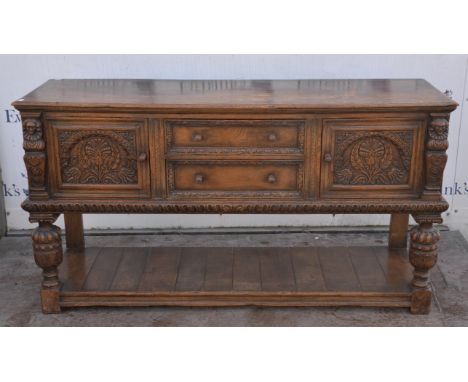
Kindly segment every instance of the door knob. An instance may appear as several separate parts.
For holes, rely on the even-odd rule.
[[[197,142],[202,141],[203,139],[203,138],[202,134],[198,133],[194,133],[192,136],[192,141]]]
[[[267,176],[267,181],[272,184],[275,183],[276,183],[277,179],[275,175],[275,174],[272,173]]]
[[[199,173],[197,174],[196,174],[194,178],[195,182],[196,183],[200,184],[203,183],[204,179],[204,178],[203,174]]]
[[[147,158],[147,154],[143,152],[144,153],[140,153],[138,157],[138,161],[143,162],[144,160],[145,162]]]
[[[325,162],[331,162],[333,158],[331,153],[326,153],[323,158]]]
[[[275,133],[270,133],[268,136],[268,140],[271,141],[276,141],[277,139],[277,134]]]

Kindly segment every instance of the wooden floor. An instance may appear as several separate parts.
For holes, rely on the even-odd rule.
[[[339,305],[362,306],[409,306],[411,294],[410,285],[412,269],[407,259],[406,250],[389,250],[385,247],[290,247],[200,248],[195,247],[115,248],[88,248],[83,252],[67,251],[59,271],[62,283],[61,306],[140,306],[163,305],[201,306],[253,305],[286,306],[318,306]]]

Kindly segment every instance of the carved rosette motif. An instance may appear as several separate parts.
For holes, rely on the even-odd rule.
[[[28,176],[29,190],[31,199],[43,199],[48,197],[48,194],[46,190],[46,155],[45,151],[46,145],[44,137],[43,126],[39,115],[30,116],[26,114],[22,122],[23,130],[23,146],[25,153],[24,160]]]
[[[335,137],[334,184],[343,185],[396,185],[408,183],[411,163],[411,155],[413,143],[413,132],[407,131],[391,132],[387,131],[381,132],[351,132],[337,131]]]
[[[440,198],[443,178],[443,174],[447,159],[446,151],[448,147],[449,114],[443,113],[433,113],[431,117],[428,128],[426,146],[425,167],[426,165],[426,181],[424,191],[424,197]]]
[[[58,136],[60,151],[60,161],[62,182],[72,184],[138,184],[137,153],[136,135],[134,131],[115,131],[83,130],[75,131],[65,130],[59,132]]]

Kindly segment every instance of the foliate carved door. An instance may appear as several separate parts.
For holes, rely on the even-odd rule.
[[[69,122],[65,120],[48,120],[49,139],[56,148],[49,152],[56,157],[50,163],[52,190],[56,196],[73,197],[74,194],[88,194],[99,197],[111,193],[116,196],[133,196],[139,197],[150,194],[149,170],[149,155],[147,143],[147,129],[144,121],[134,120],[117,121],[93,120],[88,120]]]
[[[321,197],[347,197],[351,198],[368,197],[377,198],[386,197],[405,197],[418,196],[421,190],[422,180],[416,176],[422,173],[419,169],[422,164],[422,160],[420,147],[423,143],[424,119],[381,119],[375,120],[369,119],[351,120],[330,119],[323,122],[322,148]]]

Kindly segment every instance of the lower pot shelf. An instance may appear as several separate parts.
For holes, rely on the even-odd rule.
[[[60,293],[60,306],[65,307],[94,306],[231,306],[255,305],[260,306],[360,306],[409,307],[411,303],[411,286],[412,268],[408,261],[407,250],[390,250],[386,247],[255,247],[235,248],[227,247],[179,247],[87,248],[81,252],[68,250],[58,272],[63,283]]]

